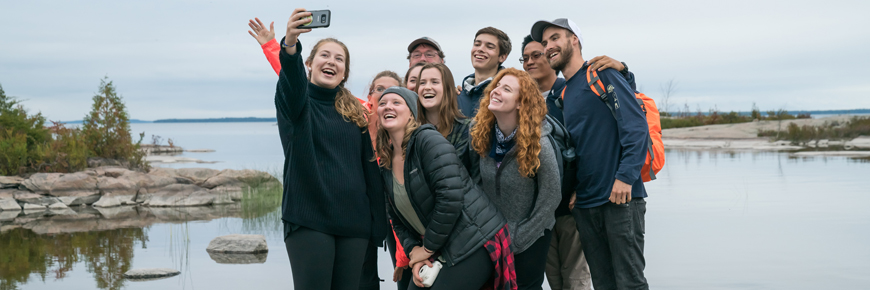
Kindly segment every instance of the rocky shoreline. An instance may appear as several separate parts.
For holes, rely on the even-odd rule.
[[[780,130],[787,127],[791,122],[801,126],[805,125],[818,126],[827,123],[837,122],[842,123],[847,121],[853,116],[847,115],[814,119],[803,119],[776,121],[758,121],[746,123],[713,125],[662,130],[662,137],[665,147],[670,149],[707,150],[739,150],[762,151],[802,151],[791,153],[800,156],[830,156],[867,157],[870,150],[870,136],[863,136],[850,140],[843,141],[837,140],[821,140],[800,146],[796,146],[787,141],[772,141],[768,138],[758,137],[758,132],[764,130]]]
[[[66,212],[72,207],[90,206],[94,208],[109,208],[121,206],[160,207],[182,207],[232,204],[241,201],[243,188],[249,185],[278,182],[276,178],[265,172],[253,170],[245,170],[193,168],[174,169],[170,168],[155,168],[146,173],[119,167],[104,166],[73,173],[35,173],[26,178],[14,176],[0,176],[0,213],[5,216],[23,211],[43,211]]]

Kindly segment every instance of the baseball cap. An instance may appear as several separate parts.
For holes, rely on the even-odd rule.
[[[541,42],[543,37],[543,33],[545,29],[549,26],[555,26],[566,29],[570,31],[577,36],[581,47],[583,47],[583,39],[579,29],[575,23],[569,19],[565,18],[559,18],[552,21],[553,22],[542,20],[536,22],[533,26],[531,30],[531,36],[534,41]]]
[[[440,52],[442,51],[440,46],[434,39],[427,37],[424,36],[413,41],[408,47],[408,51],[409,53],[413,51],[416,47],[417,46],[421,44],[427,44],[433,46],[436,50]]]

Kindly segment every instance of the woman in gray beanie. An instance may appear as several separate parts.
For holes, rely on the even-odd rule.
[[[405,88],[393,87],[384,91],[377,103],[377,113],[380,124],[376,147],[384,183],[385,194],[390,205],[388,210],[395,232],[410,260],[414,282],[408,289],[416,289],[425,287],[419,273],[422,267],[432,267],[434,263],[444,265],[430,289],[479,289],[493,277],[501,278],[494,281],[495,289],[516,289],[516,284],[509,279],[514,276],[510,240],[505,219],[474,183],[456,155],[454,147],[430,124],[420,126],[417,120],[417,94]]]

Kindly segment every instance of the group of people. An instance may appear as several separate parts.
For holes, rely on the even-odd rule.
[[[635,101],[622,101],[616,96],[634,99],[634,77],[625,64],[603,55],[587,61],[582,57],[583,38],[575,23],[565,18],[535,23],[521,45],[523,70],[502,67],[513,47],[507,33],[490,26],[477,31],[470,52],[474,72],[457,85],[438,42],[423,36],[408,45],[409,68],[403,78],[390,70],[378,73],[368,88],[366,100],[357,99],[345,86],[350,70],[350,52],[341,41],[329,37],[316,42],[303,60],[300,35],[311,30],[303,27],[310,13],[297,8],[288,21],[285,37],[276,41],[273,24],[268,28],[258,19],[250,21],[251,32],[279,77],[275,99],[279,131],[285,156],[282,213],[285,241],[296,289],[378,289],[377,248],[387,243],[395,268],[393,279],[400,290],[426,288],[419,269],[441,263],[441,269],[430,289],[541,289],[545,275],[552,289],[639,289],[649,289],[643,274],[645,191],[640,172],[647,156],[648,129],[642,108]],[[590,69],[613,97],[603,102],[591,89]],[[560,137],[574,149],[574,158],[565,158]]]

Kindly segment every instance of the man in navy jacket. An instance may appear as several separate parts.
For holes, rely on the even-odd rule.
[[[493,27],[487,27],[479,30],[476,34],[471,52],[471,61],[475,72],[467,77],[459,84],[462,88],[460,93],[457,98],[459,108],[462,114],[473,119],[477,112],[482,94],[486,87],[499,71],[503,68],[501,65],[507,58],[511,50],[511,41],[505,32]]]
[[[583,58],[581,51],[583,43],[580,31],[572,21],[561,17],[553,21],[539,21],[533,25],[531,33],[533,39],[541,43],[545,49],[544,56],[553,69],[562,72],[566,79],[563,103],[564,124],[570,133],[577,157],[577,174],[576,201],[573,212],[582,244],[590,268],[594,289],[649,289],[643,273],[645,265],[643,254],[644,221],[646,192],[639,174],[647,156],[648,128],[643,111],[634,99],[634,90],[616,69],[608,69],[598,72],[607,94],[605,102],[592,91],[586,77],[586,72],[589,65]]]

